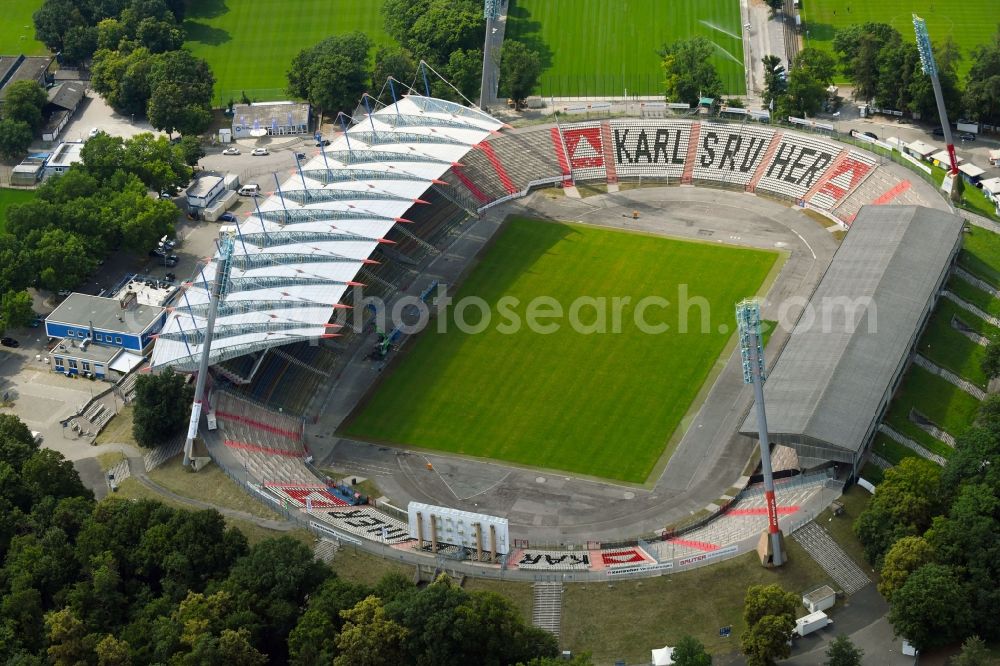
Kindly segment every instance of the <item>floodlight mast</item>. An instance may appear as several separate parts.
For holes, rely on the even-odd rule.
[[[759,302],[749,299],[737,303],[736,313],[740,343],[744,382],[754,386],[756,415],[759,435],[759,443],[764,484],[769,536],[771,543],[772,555],[771,566],[781,566],[784,561],[781,535],[774,492],[773,474],[771,464],[763,389],[765,378],[765,365],[761,332],[760,309]]]
[[[183,466],[188,467],[192,459],[194,441],[197,435],[200,420],[209,365],[209,360],[217,311],[228,277],[234,245],[233,234],[226,234],[220,241],[215,277],[210,289],[210,303],[198,372],[187,437],[184,445]]]
[[[925,20],[913,13],[912,18],[916,36],[917,45],[923,72],[930,77],[935,95],[936,103],[943,130],[950,162],[950,172],[952,176],[958,176],[958,165],[949,121],[947,115],[941,85],[929,35]]]

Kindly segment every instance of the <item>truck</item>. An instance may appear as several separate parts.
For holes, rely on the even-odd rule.
[[[793,630],[794,635],[801,637],[808,635],[831,624],[832,620],[822,611],[817,611],[796,619],[796,627]]]

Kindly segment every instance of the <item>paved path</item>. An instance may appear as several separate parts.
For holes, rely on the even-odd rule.
[[[840,547],[825,530],[814,521],[810,521],[794,532],[792,536],[833,579],[847,595],[851,595],[863,588],[871,582],[868,576]]]

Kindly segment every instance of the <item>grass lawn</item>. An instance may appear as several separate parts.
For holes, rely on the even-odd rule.
[[[732,335],[735,302],[758,291],[778,257],[776,253],[670,239],[591,227],[513,218],[454,297],[457,304],[465,297],[480,297],[490,309],[490,323],[480,334],[462,332],[454,322],[455,306],[413,342],[391,372],[343,430],[353,436],[639,483],[647,479]],[[559,330],[543,333],[527,324],[530,301],[542,295],[571,316],[540,321]],[[644,321],[670,327],[656,335],[637,327],[638,302],[652,294],[667,300],[671,305],[647,309]],[[607,298],[606,317],[595,317],[594,305],[574,311],[572,304],[580,297]],[[570,320],[590,326],[597,320],[607,321],[607,333],[577,333]],[[702,297],[705,307],[681,307],[680,287],[686,285],[690,299]],[[465,322],[475,325],[483,315],[477,307],[464,308]],[[613,317],[615,297],[632,299]],[[514,333],[511,319],[516,316],[522,324]],[[520,303],[500,302],[501,297],[518,298]],[[709,325],[702,331],[702,314]],[[447,333],[437,332],[446,323]]]
[[[987,43],[996,32],[997,21],[983,18],[995,16],[996,0],[966,0],[960,7],[937,0],[881,0],[877,2],[866,0],[802,0],[803,21],[809,33],[806,45],[832,50],[832,42],[837,29],[870,21],[890,24],[900,32],[904,41],[915,39],[911,16],[914,12],[925,19],[932,41],[937,44],[952,36],[963,51],[964,59],[957,65],[962,78],[971,66],[970,47]]]
[[[531,583],[524,582],[504,581],[470,577],[465,579],[463,588],[470,592],[479,591],[492,592],[507,598],[520,612],[525,621],[530,623],[532,617],[533,601],[533,588]]]
[[[32,16],[42,4],[42,0],[0,0],[0,14],[3,18],[0,22],[0,54],[7,55],[14,55],[23,54],[27,56],[37,56],[46,55],[48,51],[44,44],[35,40],[35,31]]]
[[[741,95],[745,93],[740,5],[736,0],[631,0],[624,2],[605,0],[511,0],[506,37],[526,43],[541,54],[543,69],[537,93],[543,96],[621,96],[625,94],[655,95],[663,93],[663,73],[658,52],[666,42],[703,35],[716,45],[716,53],[712,60],[720,75],[726,94]]]
[[[182,496],[200,500],[216,506],[239,510],[263,518],[278,520],[281,516],[250,496],[238,484],[234,482],[215,464],[211,464],[196,473],[189,472],[182,466],[182,456],[178,455],[149,473],[149,478],[159,485]]]
[[[888,462],[895,465],[908,457],[919,457],[919,455],[911,449],[893,440],[884,434],[878,432],[872,446],[872,451],[878,454]]]
[[[286,99],[287,71],[294,56],[300,51],[332,35],[357,30],[366,33],[376,45],[391,41],[382,28],[381,0],[225,0],[214,0],[206,3],[190,3],[184,25],[187,46],[194,54],[207,60],[216,78],[216,104],[225,105],[231,97],[239,102],[243,90],[255,101]]]
[[[133,412],[134,408],[131,404],[123,407],[116,415],[111,418],[95,439],[95,445],[99,445],[112,443],[121,444],[129,444],[138,447],[133,434]]]
[[[985,291],[957,277],[951,277],[947,284],[947,288],[960,298],[976,306],[985,312],[995,317],[1000,317],[1000,301]],[[997,331],[993,326],[981,332],[987,336],[994,335]]]
[[[989,380],[980,365],[985,357],[985,348],[968,338],[951,325],[953,317],[958,317],[972,328],[983,332],[974,322],[983,323],[980,319],[969,313],[947,299],[941,299],[936,307],[918,344],[918,350],[922,355],[941,366],[985,389]],[[957,278],[952,279],[957,282]]]
[[[33,190],[20,190],[16,189],[0,188],[0,231],[4,231],[6,220],[6,210],[8,206],[12,204],[23,203],[34,199],[36,195]],[[5,0],[0,0],[1,3]]]
[[[963,236],[963,247],[959,256],[959,264],[970,272],[995,286],[1000,286],[1000,235],[981,228],[970,226],[968,231]]]
[[[331,568],[342,578],[349,581],[371,585],[378,583],[386,574],[394,572],[400,573],[408,578],[412,579],[414,572],[414,566],[383,558],[345,545],[339,549],[330,564]],[[387,553],[393,552],[387,548]]]
[[[287,531],[272,530],[244,520],[226,517],[225,522],[230,526],[235,527],[244,533],[251,545],[266,539],[287,536],[302,542],[311,548],[314,544],[315,540],[311,533],[303,529],[294,529]],[[134,478],[128,478],[123,481],[114,495],[109,495],[104,501],[113,501],[113,498],[132,499],[149,499],[158,501],[174,508],[192,511],[200,509],[187,504],[166,498],[145,486]]]
[[[793,539],[785,538],[789,562],[778,569],[766,569],[760,566],[755,553],[749,553],[731,560],[692,571],[633,581],[616,581],[608,583],[570,584],[565,586],[560,646],[576,653],[591,651],[597,664],[609,664],[618,659],[625,659],[629,663],[647,663],[651,647],[675,644],[683,634],[691,634],[705,645],[709,652],[717,655],[739,651],[739,635],[744,629],[742,610],[746,588],[751,585],[776,583],[797,595],[833,582]],[[732,626],[731,638],[720,638],[718,629],[728,625]]]
[[[933,452],[945,457],[951,456],[952,448],[926,433],[909,420],[908,416],[912,407],[951,435],[958,436],[966,430],[975,418],[980,402],[967,393],[955,387],[943,379],[919,367],[911,366],[887,414],[886,422],[896,430],[922,444]]]

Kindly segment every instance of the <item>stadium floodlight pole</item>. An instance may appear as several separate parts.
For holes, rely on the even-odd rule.
[[[744,382],[754,386],[755,402],[762,470],[764,479],[766,508],[768,521],[768,531],[771,544],[772,556],[771,562],[773,566],[780,566],[784,561],[781,536],[774,490],[763,389],[765,378],[765,365],[762,342],[759,301],[748,299],[737,303],[736,313],[740,343]]]
[[[935,95],[937,108],[942,125],[948,153],[951,164],[950,174],[957,179],[958,173],[958,165],[950,126],[947,114],[937,68],[925,20],[913,13],[912,18],[915,31],[918,50],[922,66],[923,72],[930,77]]]
[[[187,468],[191,463],[194,441],[197,435],[200,420],[209,365],[211,346],[218,307],[228,278],[234,244],[232,236],[227,234],[220,242],[215,277],[209,292],[210,304],[196,382],[195,392],[186,440],[184,446],[183,465]]]

